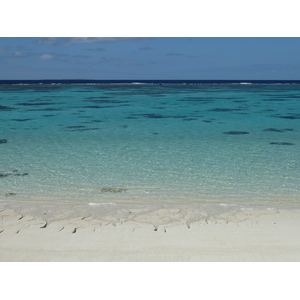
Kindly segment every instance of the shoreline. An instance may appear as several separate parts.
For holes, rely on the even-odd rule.
[[[232,205],[178,204],[96,203],[82,204],[14,202],[10,203],[0,203],[0,262],[35,261],[46,262],[50,261],[97,262],[187,262],[202,262],[209,261],[213,262],[284,261],[300,261],[300,209],[296,207],[275,207],[271,208],[266,206],[242,207]]]

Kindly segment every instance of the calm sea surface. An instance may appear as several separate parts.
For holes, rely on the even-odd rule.
[[[68,201],[93,203],[148,202],[162,203],[179,202],[238,204],[254,203],[272,205],[300,205],[300,82],[178,82],[144,82],[72,81],[2,82],[0,84],[0,201]]]

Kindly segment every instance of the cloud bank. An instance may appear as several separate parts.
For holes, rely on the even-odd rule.
[[[43,60],[47,60],[52,59],[55,57],[51,54],[42,54],[44,55],[40,55],[39,58]]]
[[[38,40],[37,43],[40,44],[50,44],[55,45],[66,46],[74,44],[80,44],[101,43],[107,43],[125,41],[144,39],[143,37],[74,37],[66,38],[46,37],[48,38],[43,38]]]

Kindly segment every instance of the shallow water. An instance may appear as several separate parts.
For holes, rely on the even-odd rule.
[[[92,85],[84,84],[58,84],[0,85],[0,182],[1,186],[0,199],[5,202],[16,200],[97,202],[179,202],[240,204],[255,203],[274,205],[283,204],[300,204],[300,84],[187,84],[156,84],[120,84],[104,83]]]

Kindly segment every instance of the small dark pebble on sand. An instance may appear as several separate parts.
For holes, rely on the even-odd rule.
[[[16,176],[25,176],[30,174],[28,173],[16,173],[12,175]]]
[[[15,193],[9,192],[11,193],[6,193],[5,195],[6,197],[11,196],[15,196],[17,194]]]
[[[118,193],[126,191],[126,189],[122,188],[103,188],[102,187],[101,192],[103,192]]]
[[[15,170],[14,173],[0,173],[0,178],[2,178],[10,176],[26,176],[30,174],[28,173],[15,173]]]
[[[0,178],[3,178],[8,176],[12,174],[6,174],[0,173]]]

